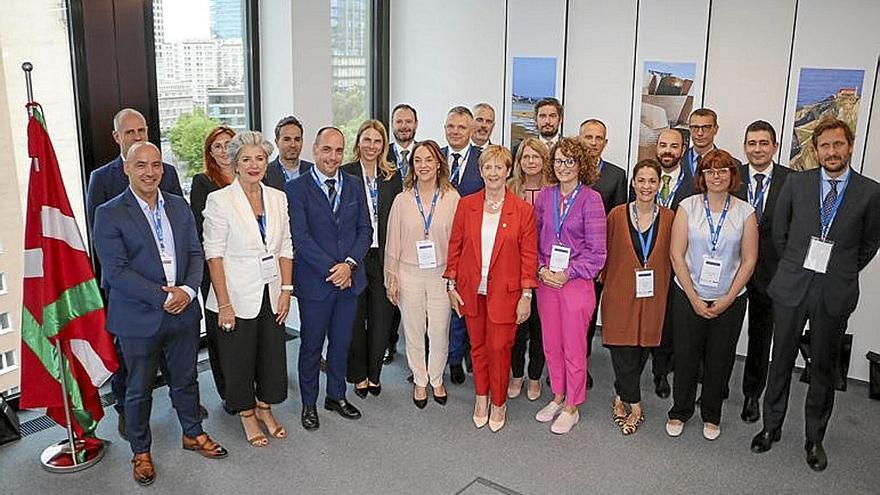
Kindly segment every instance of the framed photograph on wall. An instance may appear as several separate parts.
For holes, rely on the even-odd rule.
[[[538,137],[534,119],[534,105],[541,99],[547,97],[557,97],[557,57],[513,57],[512,69],[511,114],[510,143],[518,143],[527,137]]]
[[[675,128],[682,130],[687,140],[687,119],[694,107],[694,83],[697,65],[695,62],[669,62],[645,61],[644,66],[641,91],[638,148],[637,160],[654,157],[657,138],[664,129]]]

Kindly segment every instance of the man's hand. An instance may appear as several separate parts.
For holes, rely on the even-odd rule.
[[[332,266],[329,272],[331,274],[324,280],[331,283],[341,290],[351,286],[351,280],[352,270],[348,263],[342,262]]]
[[[178,287],[170,286],[162,286],[161,288],[163,291],[172,295],[171,299],[167,301],[163,306],[164,310],[173,315],[179,314],[184,311],[191,301],[189,294],[185,291]]]

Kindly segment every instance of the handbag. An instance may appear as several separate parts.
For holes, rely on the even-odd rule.
[[[21,439],[21,435],[19,421],[16,413],[2,395],[0,395],[0,445]]]

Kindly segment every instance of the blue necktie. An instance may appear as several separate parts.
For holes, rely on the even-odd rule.
[[[461,153],[453,153],[453,161],[451,175],[451,182],[453,186],[457,188],[460,180],[459,175]]]
[[[837,184],[839,181],[835,179],[829,179],[828,181],[831,187],[830,191],[826,195],[822,203],[822,218],[830,218],[831,212],[838,197]]]
[[[764,199],[761,194],[762,194],[764,188],[764,184],[765,174],[757,173],[754,177],[756,184],[755,189],[754,196],[756,200],[755,209],[756,217],[759,222],[762,219],[764,203]]]

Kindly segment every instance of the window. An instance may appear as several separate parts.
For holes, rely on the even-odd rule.
[[[20,393],[20,387],[16,386],[1,393],[0,394],[1,395],[5,397],[10,397]]]
[[[8,312],[0,312],[0,334],[2,334],[10,332],[12,328],[11,318]]]
[[[332,57],[331,61],[332,103],[333,124],[342,130],[346,141],[346,159],[351,159],[351,152],[358,128],[371,114],[369,106],[369,60],[370,0],[330,0],[331,41]]]
[[[18,368],[14,349],[6,352],[0,354],[0,374],[10,372]]]
[[[192,176],[203,170],[203,146],[205,137],[216,125],[225,124],[237,130],[245,130],[251,127],[250,91],[244,54],[249,52],[245,33],[246,11],[245,0],[153,0],[153,10],[157,85],[162,154],[164,159],[178,168],[184,184],[184,191],[188,191]]]
[[[5,294],[7,293],[6,280],[6,275],[4,272],[0,272],[0,295]]]

